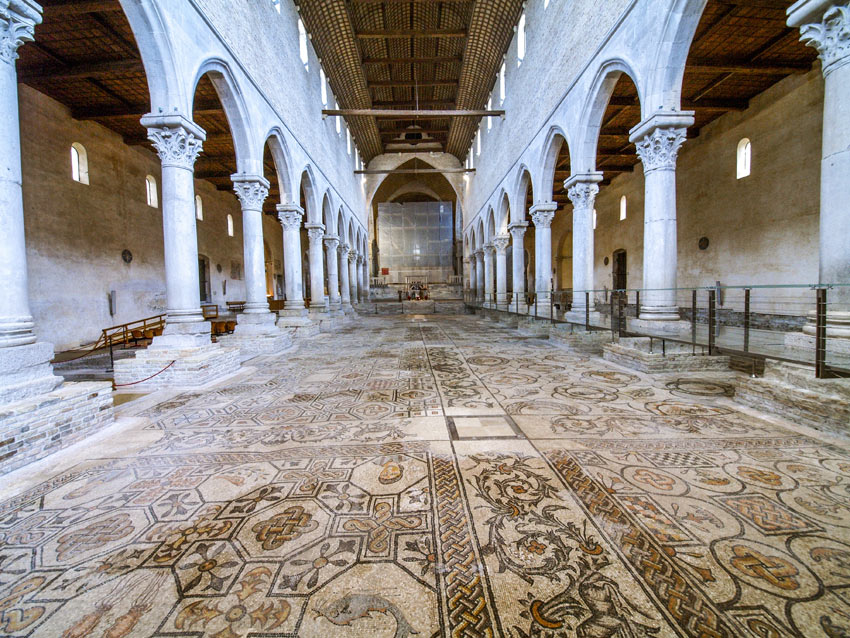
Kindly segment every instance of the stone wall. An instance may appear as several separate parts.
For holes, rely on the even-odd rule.
[[[3,425],[0,440],[0,475],[33,462],[91,435],[114,420],[111,384],[99,382],[81,383],[66,383],[55,390],[32,398],[0,407],[0,421]]]
[[[19,84],[22,137],[22,161],[30,303],[39,339],[55,344],[58,351],[96,340],[102,328],[166,312],[163,248],[161,174],[159,158],[144,148],[127,146],[119,135],[96,123],[73,120],[65,106],[27,86]],[[197,223],[199,253],[209,258],[211,302],[223,307],[226,300],[245,300],[244,271],[240,205],[233,194],[216,190],[210,182],[195,180],[195,191],[202,199],[204,220]],[[275,218],[264,217],[264,230],[275,275],[282,274],[282,230]],[[87,148],[89,185],[71,180],[70,147],[75,141]],[[156,177],[160,206],[154,209],[146,204],[145,175]],[[228,237],[226,215],[234,216],[234,237]],[[110,315],[109,293],[115,290],[116,314]],[[132,262],[126,264],[121,257],[125,249],[132,253]]]

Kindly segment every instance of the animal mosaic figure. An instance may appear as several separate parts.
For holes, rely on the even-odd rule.
[[[393,638],[406,638],[419,633],[411,627],[404,615],[394,604],[382,597],[374,594],[349,594],[331,602],[322,609],[316,609],[318,615],[325,618],[335,625],[340,626],[348,626],[357,619],[369,618],[372,612],[392,615],[396,622],[396,631]]]

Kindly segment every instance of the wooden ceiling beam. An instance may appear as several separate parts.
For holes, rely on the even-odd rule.
[[[399,87],[427,87],[450,86],[458,86],[458,80],[432,80],[420,81],[398,80],[367,80],[367,87],[372,88]]]
[[[791,61],[779,63],[771,62],[741,61],[730,61],[707,59],[691,59],[686,65],[686,72],[705,72],[718,73],[725,72],[746,75],[788,75],[805,72],[811,69],[811,64],[803,62]]]
[[[370,58],[362,60],[363,65],[403,64],[410,64],[429,63],[433,64],[444,63],[462,63],[463,59],[461,56],[452,56],[426,57],[402,57],[380,58]]]
[[[452,101],[421,101],[418,103],[410,101],[376,101],[372,101],[373,108],[392,107],[396,109],[406,109],[427,108],[448,109],[455,108],[456,103]]]
[[[360,39],[406,38],[415,38],[419,39],[436,38],[466,38],[467,32],[462,30],[442,29],[429,30],[407,29],[386,29],[384,30],[366,30],[355,33],[355,36]]]
[[[18,82],[25,82],[36,80],[62,80],[99,77],[111,74],[145,70],[142,64],[138,59],[122,59],[110,61],[82,63],[69,66],[50,65],[22,68],[18,70]]]
[[[56,0],[50,4],[44,3],[43,10],[45,17],[49,18],[56,17],[62,17],[92,13],[103,12],[118,12],[123,10],[120,4],[117,0]]]
[[[146,114],[150,111],[150,105],[146,104],[130,104],[126,106],[98,106],[81,108],[72,110],[72,118],[80,120],[88,120],[106,118],[117,118],[140,117]],[[220,102],[214,100],[209,102],[198,103],[193,110],[194,115],[202,114],[207,115],[219,113],[224,114],[223,109]]]

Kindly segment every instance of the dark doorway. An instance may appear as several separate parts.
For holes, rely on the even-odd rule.
[[[618,250],[613,253],[613,268],[612,272],[613,280],[613,288],[616,290],[625,290],[627,287],[627,256],[625,250]]]
[[[201,303],[208,303],[210,300],[210,282],[209,261],[205,256],[199,255],[199,262],[198,266],[199,274],[199,290]]]

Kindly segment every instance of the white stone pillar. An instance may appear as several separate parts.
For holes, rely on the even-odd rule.
[[[493,305],[494,297],[495,254],[496,250],[492,243],[486,243],[484,246],[484,274],[485,280],[484,284],[485,296],[485,303]]]
[[[338,262],[338,256],[339,238],[335,235],[325,235],[324,240],[326,251],[326,257],[328,277],[329,308],[333,311],[339,311],[341,308],[341,301],[339,281]]]
[[[351,302],[351,288],[350,283],[348,259],[350,251],[350,245],[343,243],[338,247],[338,254],[340,262],[339,274],[340,278],[340,291],[342,307],[347,312],[351,311],[352,307]]]
[[[573,205],[572,285],[573,297],[571,312],[584,316],[587,309],[587,296],[585,292],[594,290],[594,241],[593,214],[595,198],[599,190],[598,183],[604,178],[601,172],[574,175],[564,182],[564,186]],[[590,297],[592,303],[594,296],[591,292]]]
[[[268,331],[275,330],[275,315],[269,311],[265,282],[265,256],[263,236],[263,219],[262,206],[268,194],[269,181],[258,175],[235,174],[231,178],[234,184],[234,189],[242,205],[242,221],[246,292],[246,302],[244,311],[238,318],[237,333]]]
[[[16,68],[17,50],[24,42],[33,40],[34,27],[41,22],[40,7],[33,2],[13,1],[0,1],[0,141],[3,151],[0,155],[0,298],[0,404],[9,403],[53,390],[63,380],[53,374],[50,362],[53,356],[53,344],[36,341],[33,318],[29,307],[22,183],[20,133]]]
[[[310,276],[310,301],[309,305],[311,310],[317,309],[324,310],[325,306],[324,281],[324,267],[323,240],[325,227],[324,224],[317,224],[309,223],[305,225],[308,233],[309,249],[308,255]]]
[[[516,303],[523,304],[525,300],[526,286],[525,261],[524,236],[529,222],[524,221],[511,223],[508,227],[512,237],[512,267],[513,297],[509,302],[516,306]]]
[[[644,169],[645,181],[643,276],[640,315],[640,320],[673,321],[680,319],[676,296],[677,265],[676,176],[675,172],[677,153],[686,139],[687,127],[694,123],[693,112],[657,112],[631,130],[630,141],[635,144]]]
[[[496,303],[498,308],[506,308],[508,303],[507,288],[507,248],[510,242],[510,236],[506,235],[499,235],[494,238],[493,245],[495,249],[496,261]]]
[[[367,260],[365,256],[361,256],[361,264],[360,268],[361,286],[360,286],[362,301],[365,303],[369,301],[369,287],[368,264]]]
[[[553,202],[542,202],[531,207],[530,212],[535,228],[535,289],[537,300],[538,314],[548,314],[549,310],[552,272],[551,241],[551,225],[557,209],[557,204]]]
[[[358,291],[357,262],[358,255],[355,250],[351,250],[348,255],[349,265],[349,273],[350,297],[352,306],[357,303],[359,298]]]
[[[850,3],[833,0],[799,0],[787,10],[789,27],[800,27],[802,41],[819,52],[824,80],[824,94],[819,227],[819,282],[825,284],[850,283],[850,184]],[[828,293],[827,337],[850,337],[850,288],[831,288]],[[803,329],[814,335],[814,322]]]
[[[476,274],[476,300],[480,303],[485,300],[485,277],[484,256],[484,252],[483,248],[478,248],[474,253],[476,264],[475,270]]]
[[[162,336],[154,338],[150,347],[158,348],[202,346],[211,343],[209,322],[204,320],[200,308],[198,257],[194,187],[194,164],[202,148],[205,132],[194,123],[178,115],[147,115],[140,121],[148,130],[148,137],[157,151],[162,163],[162,209],[167,305],[166,325]]]
[[[281,204],[276,207],[283,230],[285,285],[286,300],[284,306],[284,313],[290,316],[304,314],[305,307],[303,292],[302,256],[300,230],[304,212],[302,208],[295,204]]]

